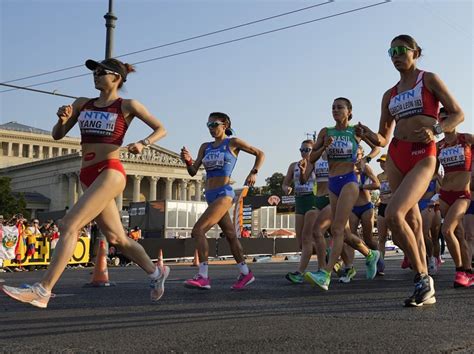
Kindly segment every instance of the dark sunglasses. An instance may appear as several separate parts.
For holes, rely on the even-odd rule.
[[[94,70],[93,73],[94,76],[104,76],[110,74],[116,75],[120,76],[120,74],[116,72],[102,68],[98,68]]]
[[[405,54],[409,51],[414,51],[414,49],[404,46],[395,46],[397,47],[392,47],[388,49],[388,53],[391,58],[395,56],[396,55],[400,55]]]
[[[301,148],[299,149],[301,153],[307,153],[311,151],[313,149],[311,148]]]
[[[219,126],[220,125],[224,125],[224,123],[220,121],[215,121],[211,122],[207,122],[206,124],[208,128],[215,128]]]

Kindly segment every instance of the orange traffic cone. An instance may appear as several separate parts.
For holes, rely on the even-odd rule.
[[[195,250],[193,262],[193,266],[199,266],[199,256],[198,251],[196,248]]]
[[[113,286],[116,284],[109,282],[109,280],[106,257],[106,248],[105,241],[101,240],[99,242],[99,249],[92,277],[91,282],[84,286],[91,287],[106,287]]]
[[[156,265],[162,268],[163,266],[163,254],[162,249],[159,249],[159,251],[157,260],[156,264],[158,264]]]

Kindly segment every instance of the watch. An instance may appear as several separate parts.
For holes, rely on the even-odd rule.
[[[438,123],[437,123],[433,125],[432,128],[435,135],[439,135],[443,133],[443,130],[440,124]]]
[[[149,139],[147,138],[145,139],[144,139],[140,141],[142,144],[143,145],[146,147],[149,147],[147,146],[151,145],[151,143]]]
[[[372,158],[370,156],[366,156],[365,158],[368,164],[369,162],[370,164],[370,162]]]
[[[255,168],[251,170],[251,173],[254,174],[258,174],[258,169]]]

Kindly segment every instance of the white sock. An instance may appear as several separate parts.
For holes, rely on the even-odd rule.
[[[250,272],[248,267],[246,263],[245,262],[245,261],[242,262],[237,264],[238,267],[240,272],[241,273],[245,275],[249,274],[249,272]]]
[[[161,272],[159,268],[160,267],[156,267],[154,272],[148,275],[152,279],[156,279],[160,277],[161,276]]]
[[[199,263],[199,273],[202,277],[207,279],[208,277],[208,262],[201,262],[203,263]]]

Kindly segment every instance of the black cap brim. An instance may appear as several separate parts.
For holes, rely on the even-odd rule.
[[[90,59],[85,62],[85,66],[90,70],[92,71],[95,70],[99,65],[100,67],[100,63],[96,61]]]

